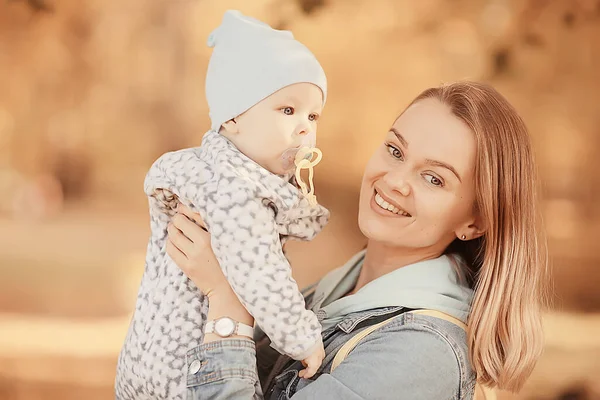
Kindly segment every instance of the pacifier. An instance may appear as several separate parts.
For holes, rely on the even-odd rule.
[[[295,175],[296,180],[302,192],[312,206],[318,205],[314,191],[314,182],[313,184],[314,167],[322,160],[322,154],[321,150],[315,147],[302,147],[297,153],[295,159],[296,170]],[[308,169],[310,190],[308,189],[306,184],[302,181],[301,174],[302,169]]]
[[[282,167],[284,171],[289,172],[297,167],[295,161],[298,153],[301,148],[314,148],[316,144],[316,134],[313,132],[303,135],[294,134],[294,147],[292,147],[283,152],[281,157]]]
[[[322,152],[316,147],[316,134],[313,132],[302,136],[297,134],[297,136],[301,143],[295,147],[286,150],[281,156],[282,166],[285,171],[290,171],[295,168],[295,178],[302,192],[312,206],[317,204],[314,190],[313,177],[314,173],[313,168],[322,160]],[[308,168],[308,173],[309,187],[301,179],[301,171]]]

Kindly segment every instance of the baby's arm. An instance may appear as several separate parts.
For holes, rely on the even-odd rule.
[[[187,149],[162,155],[153,165],[146,178],[145,187],[147,194],[157,196],[165,191],[175,194],[179,200],[195,212],[199,213],[211,234],[211,246],[230,284],[242,303],[254,317],[262,329],[271,339],[274,348],[296,359],[302,360],[317,351],[321,345],[320,325],[313,312],[306,310],[304,300],[292,275],[289,263],[283,253],[281,243],[272,210],[263,204],[253,183],[235,175],[229,171],[220,171],[215,175],[206,168],[194,149]]]
[[[230,284],[242,303],[254,317],[261,328],[271,339],[274,348],[298,360],[302,360],[318,348],[321,342],[320,325],[314,313],[306,310],[304,300],[292,275],[290,265],[283,253],[279,235],[274,218],[273,211],[262,203],[261,199],[256,197],[255,189],[242,179],[224,185],[229,188],[225,194],[223,189],[209,196],[208,208],[203,216],[211,234],[211,246]]]

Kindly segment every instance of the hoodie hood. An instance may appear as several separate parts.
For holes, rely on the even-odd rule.
[[[443,255],[435,259],[422,261],[399,268],[368,283],[353,295],[341,297],[355,286],[364,261],[366,249],[357,254],[343,266],[330,272],[318,284],[315,291],[312,309],[318,316],[324,330],[336,325],[351,313],[384,307],[399,306],[414,309],[431,309],[448,314],[466,323],[468,317],[473,296],[473,290],[466,286],[464,277],[460,276],[457,267],[463,261],[455,256]]]

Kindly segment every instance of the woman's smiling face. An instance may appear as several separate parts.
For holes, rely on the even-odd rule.
[[[475,135],[465,123],[451,113],[450,108],[435,98],[428,98],[414,103],[394,122],[383,143],[376,151],[366,166],[360,193],[359,218],[360,229],[367,238],[391,246],[441,254],[453,240],[476,229],[474,225],[476,142]]]

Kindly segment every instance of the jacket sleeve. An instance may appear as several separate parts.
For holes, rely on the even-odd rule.
[[[208,195],[207,210],[203,216],[211,234],[211,246],[230,284],[242,303],[254,317],[257,323],[271,340],[273,347],[295,359],[303,359],[320,343],[321,337],[320,325],[314,313],[306,309],[304,299],[292,275],[290,264],[284,255],[273,212],[257,194],[257,189],[240,178],[238,182],[228,180],[225,186],[222,182],[213,194]]]
[[[187,379],[187,400],[262,400],[263,396],[256,371],[256,354],[254,341],[247,339],[225,339],[220,341],[207,343],[190,350],[187,354],[188,371],[194,363],[201,368],[195,373],[188,372]]]
[[[297,371],[291,369],[285,372],[295,375],[286,386],[284,399],[301,400],[323,399],[338,400],[367,400],[371,399],[410,400],[471,399],[472,393],[468,388],[461,388],[461,378],[457,355],[441,335],[426,327],[404,326],[399,329],[377,331],[365,338],[331,374],[323,374],[314,380],[305,380],[297,377]],[[188,377],[188,399],[210,399],[252,400],[264,399],[256,374],[256,361],[253,341],[235,339],[209,343],[199,346],[191,360],[195,357],[200,360],[203,366],[197,377]],[[296,393],[289,392],[296,387]]]

